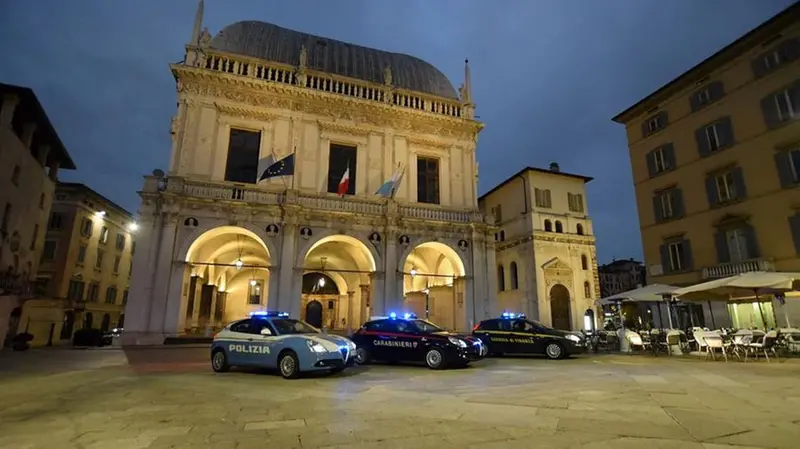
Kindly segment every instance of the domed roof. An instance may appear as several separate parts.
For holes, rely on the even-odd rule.
[[[420,59],[408,55],[383,51],[351,44],[336,40],[312,35],[284,28],[268,23],[256,21],[242,21],[227,26],[211,39],[210,47],[221,51],[248,56],[295,66],[299,64],[301,47],[305,46],[308,57],[308,67],[312,69],[381,84],[384,84],[384,71],[387,66],[391,67],[393,85],[399,88],[431,94],[452,99],[458,99],[454,88],[445,75],[432,65]]]

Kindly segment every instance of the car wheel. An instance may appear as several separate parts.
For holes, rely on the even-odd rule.
[[[360,365],[364,365],[369,363],[371,359],[369,352],[366,348],[358,347],[355,352],[355,362]]]
[[[545,348],[545,354],[548,358],[553,360],[562,358],[564,355],[564,351],[562,345],[556,342],[548,342]]]
[[[299,377],[300,373],[299,366],[299,362],[295,353],[291,351],[288,351],[280,355],[278,363],[280,372],[283,378],[288,379],[295,379]]]
[[[426,354],[425,359],[427,366],[432,369],[443,369],[445,366],[444,359],[443,355],[439,349],[434,348],[429,350]]]
[[[218,349],[212,353],[211,361],[212,369],[216,372],[226,372],[231,368],[227,361],[227,357],[223,349]]]

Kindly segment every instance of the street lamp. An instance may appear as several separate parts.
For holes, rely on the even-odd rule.
[[[134,232],[138,230],[138,225],[136,222],[132,222],[128,224],[128,231],[130,232]]]
[[[234,264],[237,270],[240,270],[243,266],[244,264],[240,257],[239,259],[236,260]]]
[[[98,211],[94,214],[96,218],[103,218],[106,214],[106,212],[104,211]]]
[[[318,286],[321,288],[325,286],[326,282],[324,278],[325,277],[320,277],[318,281]]]
[[[417,271],[416,268],[412,268],[409,273],[412,277],[413,278],[417,275]]]

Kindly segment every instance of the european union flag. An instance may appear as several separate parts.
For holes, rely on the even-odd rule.
[[[294,175],[295,161],[295,154],[294,152],[289,155],[269,166],[260,177],[259,181],[275,177],[290,176]]]

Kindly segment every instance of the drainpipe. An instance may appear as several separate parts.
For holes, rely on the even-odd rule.
[[[524,212],[523,210],[523,215],[527,215],[530,211],[529,198],[528,199],[529,192],[528,185],[528,181],[524,174],[519,174],[518,176],[523,182],[523,192],[525,203]]]

